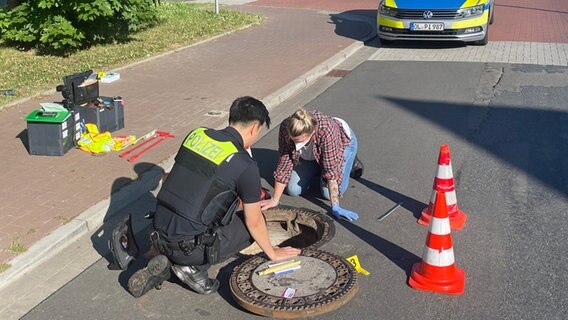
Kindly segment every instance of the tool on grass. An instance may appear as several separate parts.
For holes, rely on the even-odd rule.
[[[153,143],[148,146],[137,153],[133,155],[126,160],[129,162],[135,162],[137,159],[139,157],[144,153],[157,145],[168,138],[172,138],[175,137],[175,136],[167,132],[161,131],[156,131],[156,135],[143,143],[144,144],[147,142],[154,141]]]
[[[15,96],[16,94],[16,90],[12,89],[2,89],[1,91],[0,89],[0,94],[2,94],[6,96]]]
[[[391,214],[405,202],[401,202],[399,203],[390,209],[385,213],[376,219],[379,221],[381,221]]]
[[[131,149],[120,154],[119,157],[124,158],[137,149],[138,149],[155,137],[156,135],[157,130],[155,129],[145,135],[137,139],[131,144],[129,145],[134,145],[138,144],[139,141],[145,140],[144,142]],[[126,148],[127,146],[123,147]]]

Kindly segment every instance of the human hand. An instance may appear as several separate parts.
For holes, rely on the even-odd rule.
[[[280,202],[273,198],[269,199],[263,200],[260,202],[261,210],[266,210],[270,208],[278,206],[279,203]]]
[[[357,220],[359,218],[358,214],[352,211],[345,209],[341,208],[338,204],[333,204],[331,210],[332,208],[332,213],[335,218],[338,219],[342,218],[351,221]]]
[[[300,251],[302,250],[288,246],[286,247],[273,247],[274,251],[272,256],[269,256],[270,260],[275,261],[283,260],[291,258],[297,256],[302,252]]]

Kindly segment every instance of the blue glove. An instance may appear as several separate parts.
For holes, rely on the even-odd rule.
[[[332,213],[336,219],[340,219],[341,218],[351,221],[357,220],[359,218],[358,214],[352,211],[350,211],[346,209],[341,208],[338,204],[333,204],[331,210],[332,208]]]

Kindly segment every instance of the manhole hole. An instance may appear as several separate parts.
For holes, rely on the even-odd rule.
[[[296,208],[285,206],[280,206],[263,211],[266,220],[270,238],[272,245],[286,246],[290,246],[298,248],[318,248],[332,239],[335,234],[335,226],[333,220],[327,216],[317,212],[302,208]],[[253,255],[261,252],[260,247],[255,243],[241,251],[242,254]]]
[[[302,268],[292,273],[280,276],[271,275],[263,276],[258,275],[257,271],[266,268],[269,261],[262,255],[254,256],[234,269],[230,278],[230,291],[237,303],[247,310],[256,314],[271,317],[292,319],[323,314],[339,308],[351,300],[358,291],[358,281],[357,274],[352,265],[343,258],[327,252],[314,249],[303,249],[300,258]],[[282,296],[289,288],[296,292],[290,297]]]

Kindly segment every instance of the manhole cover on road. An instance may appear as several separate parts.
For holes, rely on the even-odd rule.
[[[230,290],[235,300],[244,308],[253,313],[270,317],[292,319],[323,314],[339,308],[351,300],[358,291],[358,281],[357,274],[352,265],[343,258],[327,252],[313,249],[303,249],[300,258],[302,268],[289,274],[278,276],[273,275],[259,276],[256,271],[265,269],[269,261],[263,256],[258,255],[251,258],[234,269],[230,278]],[[289,288],[296,290],[293,297],[285,298],[282,294]]]
[[[331,240],[335,234],[335,228],[334,221],[326,215],[317,212],[302,208],[296,208],[285,206],[280,206],[263,211],[266,220],[270,238],[272,244],[282,246],[290,246],[298,248],[317,248]],[[262,252],[258,245],[255,243],[241,251],[242,254],[252,255]]]

